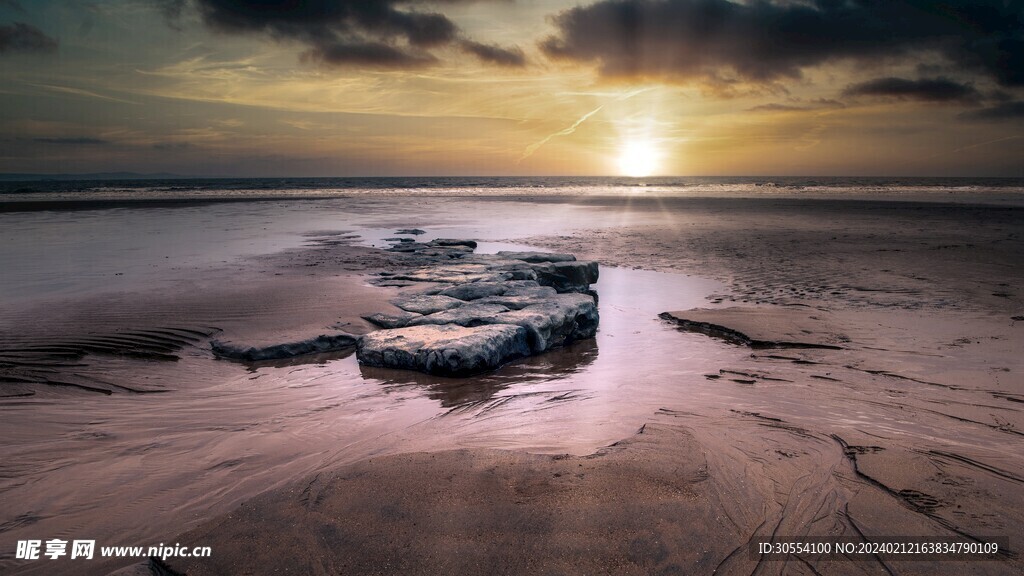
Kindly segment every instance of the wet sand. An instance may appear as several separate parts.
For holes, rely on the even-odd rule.
[[[343,237],[411,226],[536,245],[602,261],[601,328],[596,340],[511,364],[494,373],[464,381],[359,367],[350,355],[245,367],[213,360],[202,336],[166,353],[177,361],[90,354],[74,364],[30,367],[51,380],[108,388],[110,394],[53,385],[4,382],[4,450],[0,572],[46,573],[55,565],[12,560],[13,541],[30,537],[95,537],[112,545],[194,542],[214,549],[209,562],[169,560],[189,573],[1016,573],[1021,569],[1024,367],[1024,208],[790,199],[421,199],[417,204],[379,202],[377,217],[355,223],[339,220],[337,234],[312,235],[312,245],[182,275],[159,289],[65,299],[4,311],[5,350],[42,340],[80,346],[89,333],[117,334],[126,330],[219,330],[218,334],[268,341],[318,332],[336,324],[357,332],[371,329],[358,316],[381,309],[396,291],[365,285],[366,274],[402,266],[393,257]],[[1006,538],[1012,554],[994,562],[908,562],[886,557],[851,562],[833,556],[761,561],[747,552],[749,542],[774,537],[835,536],[851,540],[875,536]],[[752,308],[770,341],[774,323],[763,321],[789,312],[816,316],[815,324],[775,321],[775,329],[792,337],[795,329],[839,349],[751,347],[679,328],[658,314],[701,309],[716,321],[742,329],[743,309]],[[530,219],[538,205],[566,220],[556,234],[537,234],[537,226],[507,224]],[[129,561],[81,564],[82,573],[103,574]]]

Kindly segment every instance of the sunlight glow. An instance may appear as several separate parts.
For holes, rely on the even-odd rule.
[[[651,141],[637,140],[625,142],[619,154],[619,170],[622,175],[632,177],[645,177],[654,174],[658,169],[658,154]]]

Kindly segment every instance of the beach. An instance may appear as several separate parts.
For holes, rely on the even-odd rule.
[[[0,316],[0,436],[5,437],[0,467],[0,573],[45,575],[58,565],[85,575],[140,570],[139,558],[26,562],[13,558],[14,542],[32,538],[95,539],[99,545],[209,545],[210,558],[168,558],[167,567],[181,573],[465,574],[1020,573],[1024,519],[1024,359],[1024,203],[1012,194],[752,191],[681,196],[637,189],[599,194],[523,190],[441,194],[375,193],[216,202],[187,197],[177,204],[124,203],[122,198],[5,207],[0,216],[6,240]],[[359,336],[377,329],[362,316],[388,310],[405,288],[371,285],[372,280],[410,265],[386,240],[405,228],[423,229],[423,239],[468,238],[478,241],[477,253],[545,249],[600,263],[598,336],[513,362],[480,376],[452,378],[360,365],[350,350],[249,364],[217,360],[209,347],[213,338],[263,344],[294,341],[339,329]],[[886,552],[853,559],[837,554],[761,555],[752,551],[758,542],[811,539],[999,542],[996,559],[905,558]]]

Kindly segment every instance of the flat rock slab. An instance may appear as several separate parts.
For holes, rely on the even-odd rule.
[[[506,324],[515,324],[526,329],[531,352],[538,353],[579,340],[594,337],[598,328],[599,318],[597,307],[592,297],[584,294],[559,294],[550,298],[517,310],[512,310],[481,319],[482,321]]]
[[[521,282],[517,283],[506,283],[510,286],[502,296],[507,297],[527,297],[536,300],[549,298],[554,296],[558,293],[555,289],[549,286],[540,286],[535,282]]]
[[[468,327],[497,323],[493,320],[495,316],[509,310],[506,306],[495,304],[483,304],[471,303],[460,307],[420,317],[412,320],[408,325],[436,325],[451,324]]]
[[[507,285],[501,282],[485,281],[476,282],[456,285],[440,291],[439,295],[449,297],[463,301],[471,301],[490,296],[496,296],[504,294],[508,289]]]
[[[662,313],[659,317],[677,324],[684,330],[698,332],[756,348],[770,348],[777,347],[841,349],[842,337],[835,334],[830,322],[828,313],[813,309],[777,307],[770,308],[754,307],[732,307],[720,309],[695,309]]]
[[[357,357],[361,363],[372,366],[417,370],[432,374],[459,376],[468,375],[493,369],[510,360],[526,356],[530,353],[526,330],[522,327],[510,325],[493,325],[468,327],[446,324],[438,325],[418,326],[373,332],[362,337],[358,342]]]
[[[399,298],[392,301],[393,304],[404,311],[419,314],[430,314],[459,307],[465,304],[464,299],[458,299],[445,294],[436,295],[416,295],[408,297]]]
[[[414,319],[422,317],[422,314],[414,313],[401,310],[395,313],[375,313],[371,315],[363,316],[363,319],[379,327],[387,329],[406,327]]]
[[[532,353],[539,353],[574,341],[594,337],[599,323],[599,314],[593,297],[584,294],[568,293],[564,294],[552,294],[544,298],[519,300],[523,297],[490,297],[456,308],[412,319],[407,325],[413,326],[434,325],[457,325],[467,327],[504,324],[520,326],[526,329],[528,342]],[[500,301],[506,301],[513,306],[506,306]]]
[[[357,337],[346,333],[322,335],[305,340],[259,347],[219,341],[215,340],[211,342],[211,347],[214,354],[219,357],[233,360],[252,361],[258,361],[284,359],[306,354],[340,351],[356,345]]]

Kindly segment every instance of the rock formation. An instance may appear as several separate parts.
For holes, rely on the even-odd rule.
[[[590,293],[590,285],[597,281],[599,273],[597,262],[576,262],[574,255],[536,252],[500,252],[495,255],[473,254],[476,242],[470,240],[441,239],[423,243],[398,243],[389,250],[416,254],[426,258],[423,266],[401,273],[382,273],[377,283],[387,285],[400,281],[425,285],[419,292],[392,301],[403,312],[373,314],[364,318],[384,329],[361,337],[357,351],[359,361],[367,365],[418,370],[448,376],[466,375],[492,369],[507,361],[594,336],[598,327],[599,317],[595,299]]]
[[[363,318],[382,329],[357,337],[344,333],[326,334],[304,341],[257,347],[213,341],[212,348],[217,357],[246,361],[278,359],[309,353],[333,351],[355,346],[358,360],[364,365],[413,370],[448,376],[465,376],[493,369],[506,362],[594,336],[599,324],[598,308],[590,285],[598,280],[599,272],[597,262],[579,262],[570,254],[531,252],[500,252],[494,255],[475,254],[475,240],[441,239],[425,242],[396,240],[389,251],[410,255],[416,267],[400,272],[381,272],[373,283],[378,285],[406,287],[406,291],[392,302],[399,310],[374,313]]]

